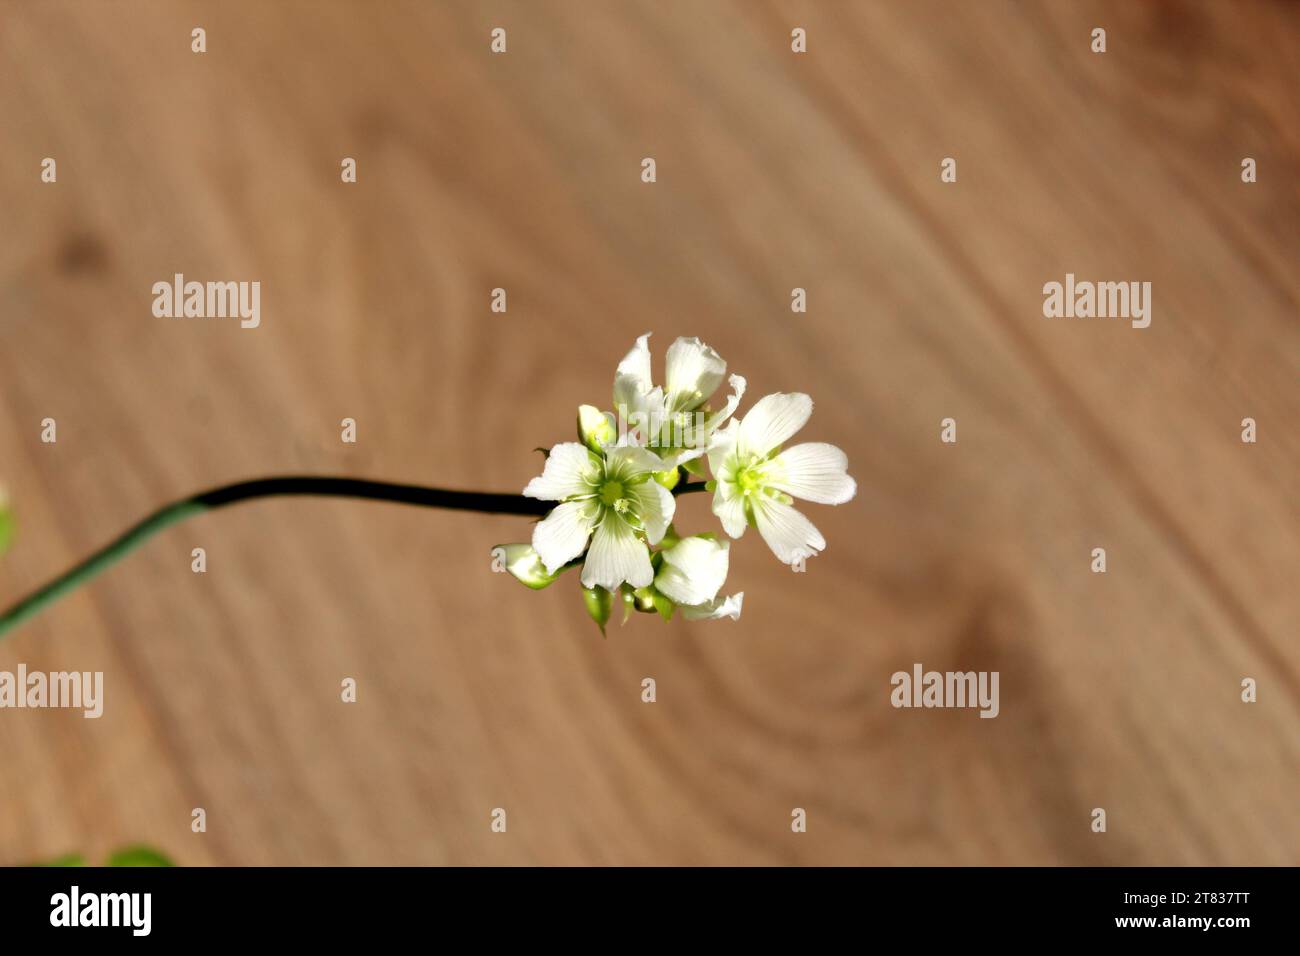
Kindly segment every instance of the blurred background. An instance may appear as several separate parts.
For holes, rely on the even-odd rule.
[[[0,475],[17,513],[18,538],[0,565],[0,605],[11,603],[163,503],[227,481],[298,471],[514,492],[540,469],[536,447],[570,439],[578,403],[608,404],[614,364],[648,330],[657,361],[676,335],[702,336],[762,393],[807,390],[818,406],[801,438],[843,446],[861,490],[849,505],[807,508],[830,547],[794,575],[752,533],[734,547],[729,589],[747,592],[742,621],[695,624],[638,616],[604,640],[585,616],[573,575],[538,594],[491,570],[490,547],[530,537],[529,521],[324,499],[257,502],[180,524],[0,644],[0,670],[103,670],[106,713],[0,710],[0,863],[148,844],[182,864],[1286,864],[1300,862],[1297,444],[1300,8],[1291,3],[263,2],[0,3]],[[151,284],[180,273],[191,279],[261,281],[262,326],[153,318]],[[937,670],[999,670],[1002,713],[891,708],[889,676],[918,662]],[[1152,282],[1153,325],[1042,318],[1043,284],[1079,279]],[[713,521],[703,496],[682,500],[677,527],[702,531]],[[1108,573],[1090,573],[1092,548],[1107,548]],[[508,290],[508,313],[489,311],[492,288]],[[358,421],[358,443],[339,442],[342,418]],[[339,702],[344,677],[358,680],[358,703]],[[207,549],[208,573],[190,572],[192,548]],[[958,443],[939,442],[944,417],[958,421]],[[45,417],[58,421],[58,444],[39,442]],[[508,834],[489,831],[495,807],[508,810]],[[57,159],[58,183],[41,183],[42,158]],[[1258,703],[1239,700],[1244,676],[1258,681]],[[340,182],[342,158],[357,159],[358,182]],[[958,182],[939,182],[944,157],[957,159]],[[808,312],[791,313],[792,288],[807,289]],[[507,29],[507,54],[488,50],[496,26]],[[1242,158],[1258,161],[1258,183],[1241,182]],[[792,808],[807,810],[807,834],[791,833]],[[641,703],[642,678],[656,678],[658,702]],[[1240,442],[1246,416],[1258,421],[1258,444]],[[642,158],[656,159],[658,182],[640,182]],[[1095,807],[1108,810],[1108,833],[1090,831]],[[793,28],[807,30],[807,54],[791,53]],[[192,28],[206,29],[207,53],[191,53]],[[1107,29],[1107,53],[1089,50],[1096,26]]]

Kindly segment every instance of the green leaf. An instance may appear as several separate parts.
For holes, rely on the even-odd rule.
[[[111,855],[107,863],[108,867],[171,867],[175,865],[170,859],[157,851],[145,846],[132,846],[120,849]]]
[[[154,849],[141,845],[123,847],[110,855],[105,865],[111,867],[171,867],[175,865],[169,858]],[[44,867],[85,867],[89,865],[83,854],[72,853],[34,865]]]

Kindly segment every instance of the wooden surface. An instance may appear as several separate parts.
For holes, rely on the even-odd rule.
[[[516,491],[540,468],[535,446],[569,439],[578,403],[607,403],[614,364],[649,329],[657,358],[676,335],[701,335],[762,393],[804,389],[818,406],[802,437],[844,446],[861,492],[849,506],[806,508],[830,542],[804,575],[790,574],[752,533],[734,547],[730,588],[747,592],[743,621],[696,625],[638,617],[604,641],[584,617],[573,580],[535,594],[490,571],[489,547],[529,536],[528,522],[324,500],[257,503],[177,527],[0,645],[0,668],[104,670],[106,715],[0,710],[0,860],[9,863],[146,841],[186,864],[593,863],[1292,864],[1300,862],[1297,444],[1300,8],[1285,3],[164,3],[0,3],[0,473],[21,519],[21,540],[0,565],[0,603],[25,593],[163,502],[230,480],[290,471]],[[262,328],[153,318],[151,284],[174,275],[262,282]],[[889,675],[914,664],[1001,672],[1001,716],[891,708]],[[1042,318],[1042,288],[1065,277],[1153,282],[1153,325]],[[683,501],[678,528],[707,529],[707,501]],[[508,54],[489,54],[488,32],[508,28]],[[809,54],[790,53],[791,27],[808,29]],[[359,421],[359,444],[339,443],[341,418]],[[358,159],[359,183],[339,182],[341,157]],[[494,286],[508,288],[508,314],[487,310]],[[1107,548],[1109,572],[1089,573],[1091,548]],[[190,53],[191,27],[207,28],[208,53]],[[789,311],[792,287],[808,289],[807,315]],[[57,445],[38,441],[42,418],[58,420]],[[958,420],[958,443],[939,442],[940,419]],[[790,833],[791,808],[808,810],[808,833]],[[657,159],[658,183],[639,182],[642,157]],[[44,156],[58,159],[58,183],[39,182]],[[359,681],[359,703],[339,702],[345,676]],[[489,832],[492,808],[507,808],[508,833]],[[209,573],[190,573],[190,549],[203,546]],[[1258,160],[1259,182],[1240,182],[1243,156]],[[1092,808],[1107,808],[1108,833],[1090,832]],[[658,703],[639,701],[644,676],[658,680]],[[1239,441],[1245,416],[1258,420],[1258,444]],[[958,183],[938,181],[946,156],[958,159]],[[1108,29],[1108,53],[1088,49],[1096,25]],[[1258,680],[1258,703],[1238,699],[1245,676]],[[190,832],[191,808],[207,810],[207,833]]]

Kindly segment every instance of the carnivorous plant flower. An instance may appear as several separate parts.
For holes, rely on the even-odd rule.
[[[648,449],[622,444],[597,453],[581,443],[567,442],[552,447],[541,475],[531,480],[522,493],[527,497],[561,502],[533,531],[533,547],[550,575],[586,551],[581,580],[585,588],[602,587],[612,592],[625,583],[635,588],[648,586],[654,578],[648,546],[660,543],[676,509],[672,493],[654,477],[667,469],[664,461]]]
[[[740,615],[744,593],[718,599],[718,594],[728,574],[730,542],[710,534],[685,537],[659,553],[661,564],[654,580],[655,589],[681,607],[684,616],[690,620],[709,620],[726,616],[738,621]]]
[[[654,449],[670,468],[701,457],[707,449],[709,438],[736,410],[745,391],[746,381],[742,376],[733,374],[728,381],[733,391],[721,408],[712,409],[708,403],[725,379],[727,364],[716,351],[696,338],[679,337],[668,348],[665,358],[665,385],[653,385],[648,333],[639,338],[617,367],[613,389],[614,411],[610,417],[620,438]]]
[[[707,457],[716,483],[712,509],[731,538],[740,538],[748,525],[754,524],[777,558],[788,565],[821,552],[826,546],[825,538],[809,519],[791,505],[794,498],[835,506],[851,500],[856,492],[856,482],[847,473],[847,457],[839,447],[824,443],[803,443],[782,451],[783,444],[807,424],[814,404],[806,393],[778,394],[763,396],[742,419],[736,419],[713,436]]]

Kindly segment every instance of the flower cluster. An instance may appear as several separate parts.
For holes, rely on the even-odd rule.
[[[738,539],[753,525],[780,561],[794,565],[824,550],[826,541],[811,521],[793,506],[793,498],[824,504],[847,503],[857,491],[842,450],[826,443],[805,443],[782,448],[807,422],[813,402],[805,393],[771,394],[759,399],[742,418],[736,415],[747,386],[743,376],[726,376],[726,361],[697,338],[678,338],[667,351],[663,386],[653,385],[648,334],[641,336],[617,367],[613,387],[613,412],[582,405],[578,412],[578,441],[557,444],[548,451],[543,471],[522,490],[525,496],[558,503],[535,527],[531,543],[497,546],[506,570],[534,590],[546,587],[568,568],[579,566],[586,608],[603,630],[617,600],[625,610],[658,611],[666,620],[679,608],[688,620],[739,619],[744,593],[720,597],[728,573],[730,540],[710,532],[681,537],[673,527],[677,495],[698,489],[713,492],[712,510],[729,539]],[[719,407],[710,403],[726,379],[732,392]]]

